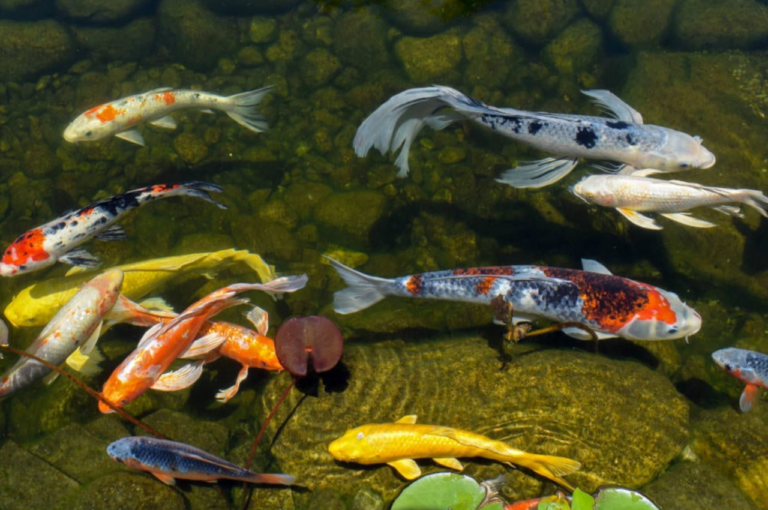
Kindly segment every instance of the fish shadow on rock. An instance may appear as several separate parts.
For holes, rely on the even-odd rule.
[[[738,401],[732,401],[728,395],[724,393],[716,391],[708,382],[698,378],[692,378],[675,383],[676,389],[697,406],[704,409],[715,409],[727,405],[738,411]]]
[[[768,220],[761,220],[759,227],[753,231],[743,221],[733,221],[734,226],[739,233],[743,235],[744,239],[744,251],[741,268],[745,274],[756,274],[765,271],[768,267],[768,258],[764,255],[768,249]]]

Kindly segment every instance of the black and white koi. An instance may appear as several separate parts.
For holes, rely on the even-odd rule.
[[[728,205],[734,203],[743,203],[755,209],[763,216],[768,217],[768,197],[758,190],[721,188],[674,180],[668,181],[644,177],[620,175],[593,175],[585,178],[573,186],[573,193],[588,203],[614,208],[632,223],[643,228],[657,230],[663,229],[653,219],[641,213],[645,212],[660,213],[663,217],[688,226],[699,228],[707,228],[717,226],[713,223],[696,218],[685,211],[698,207],[710,207],[727,215],[742,216],[739,207]]]
[[[746,384],[739,401],[741,411],[746,412],[750,410],[753,404],[759,397],[759,388],[768,389],[768,355],[755,351],[731,347],[718,350],[711,355],[716,364],[730,374]]]
[[[227,207],[211,198],[207,192],[221,192],[223,188],[214,184],[199,181],[177,184],[160,184],[134,190],[95,203],[65,215],[27,232],[16,239],[6,250],[0,262],[0,276],[13,276],[38,270],[53,265],[58,261],[77,266],[96,267],[99,260],[84,250],[75,250],[76,247],[95,237],[105,240],[113,240],[125,238],[125,233],[120,226],[111,226],[129,211],[151,201],[176,196],[189,196],[199,198],[214,204],[223,209]]]
[[[471,120],[522,143],[557,156],[535,161],[506,171],[498,181],[518,188],[539,188],[560,180],[576,167],[580,158],[616,162],[620,164],[611,171],[630,173],[636,169],[646,169],[644,175],[656,172],[671,172],[710,167],[715,164],[715,156],[701,144],[701,139],[669,128],[644,124],[641,114],[607,90],[590,90],[582,92],[615,118],[533,112],[489,106],[450,87],[435,86],[407,90],[392,97],[371,114],[359,127],[353,145],[357,155],[364,158],[373,146],[383,154],[401,149],[395,163],[400,170],[397,176],[405,177],[409,171],[408,154],[415,137],[425,124],[436,130],[440,130],[459,120]]]

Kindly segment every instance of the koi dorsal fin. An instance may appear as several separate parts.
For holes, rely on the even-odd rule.
[[[582,90],[582,93],[592,98],[593,102],[597,104],[602,109],[616,118],[621,121],[638,124],[643,124],[643,120],[642,115],[625,102],[619,98],[614,94],[607,90]]]
[[[611,271],[603,265],[595,260],[591,259],[581,259],[582,263],[583,270],[589,272],[608,275],[612,275]]]
[[[394,423],[407,424],[415,424],[417,420],[417,415],[406,415],[401,418]]]

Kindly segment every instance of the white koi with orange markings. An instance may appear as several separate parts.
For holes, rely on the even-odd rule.
[[[93,141],[115,136],[140,145],[144,145],[143,136],[134,128],[138,123],[147,122],[160,127],[174,129],[177,123],[168,115],[174,111],[186,109],[218,110],[224,112],[241,125],[254,132],[264,132],[268,127],[266,120],[255,110],[272,87],[271,86],[230,96],[222,96],[201,91],[161,88],[144,93],[123,98],[91,108],[79,116],[64,130],[63,137],[69,142]]]

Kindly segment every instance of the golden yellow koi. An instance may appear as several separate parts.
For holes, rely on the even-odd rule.
[[[124,275],[122,294],[133,300],[141,299],[171,279],[180,275],[204,275],[209,277],[219,270],[239,262],[243,262],[257,273],[261,282],[265,283],[276,278],[273,266],[267,264],[260,256],[244,250],[227,249],[215,252],[190,254],[144,261],[118,266]],[[69,301],[79,288],[95,276],[93,272],[85,272],[75,268],[62,277],[55,278],[34,284],[22,290],[5,309],[5,316],[15,327],[25,327],[38,326],[47,324],[59,308]]]
[[[567,458],[527,453],[481,435],[458,429],[432,425],[416,424],[416,415],[408,415],[391,424],[370,424],[349,430],[340,438],[330,444],[329,451],[336,460],[365,464],[387,463],[409,481],[421,476],[421,470],[413,459],[430,459],[443,466],[461,471],[463,467],[456,457],[481,457],[505,463],[523,466],[572,490],[571,486],[561,477],[577,471],[581,466],[579,462]]]

